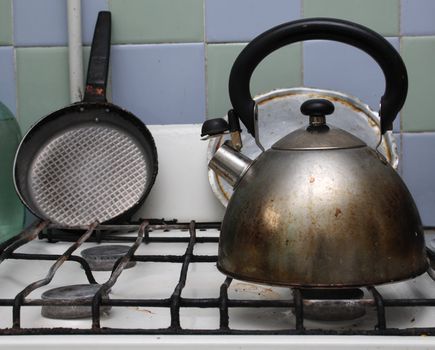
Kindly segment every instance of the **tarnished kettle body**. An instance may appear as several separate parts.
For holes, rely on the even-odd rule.
[[[285,45],[302,40],[327,39],[338,41],[360,48],[374,58],[383,71],[386,82],[379,113],[382,134],[392,129],[392,123],[403,105],[407,94],[407,72],[400,55],[383,37],[367,28],[349,21],[321,18],[314,18],[285,23],[258,36],[240,53],[232,68],[229,84],[230,97],[233,107],[228,116],[228,123],[220,119],[206,121],[203,125],[202,135],[215,135],[229,130],[232,138],[218,149],[208,165],[233,186],[234,192],[230,200],[222,223],[217,267],[224,273],[238,279],[274,285],[331,288],[381,284],[411,278],[427,270],[424,237],[418,211],[410,193],[398,174],[377,151],[370,148],[361,140],[346,131],[328,126],[325,117],[334,112],[334,105],[329,100],[308,100],[302,104],[301,111],[309,120],[306,126],[287,135],[253,161],[240,153],[240,119],[259,144],[256,107],[249,90],[249,82],[255,68],[267,55]]]
[[[239,182],[229,203],[222,224],[219,251],[218,268],[226,274],[236,278],[274,285],[283,285],[321,287],[371,285],[409,278],[424,272],[427,267],[424,251],[424,239],[417,209],[409,192],[400,177],[390,165],[380,160],[375,152],[366,146],[346,149],[312,150],[284,150],[270,149],[258,157]]]

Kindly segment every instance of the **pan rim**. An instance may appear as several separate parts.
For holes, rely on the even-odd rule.
[[[137,201],[119,214],[104,221],[104,223],[114,222],[133,213],[145,200],[148,196],[155,182],[158,171],[158,157],[156,145],[152,135],[145,123],[132,113],[112,103],[95,101],[89,102],[81,101],[59,109],[41,118],[37,121],[26,131],[19,144],[15,153],[12,171],[13,181],[15,190],[22,202],[31,213],[37,217],[44,220],[54,221],[46,216],[31,205],[20,187],[22,187],[21,182],[18,178],[17,170],[19,162],[24,156],[22,152],[25,144],[46,124],[51,121],[60,118],[68,118],[68,114],[76,112],[82,112],[86,110],[95,110],[108,109],[115,114],[114,118],[122,118],[126,120],[133,126],[137,126],[138,131],[143,137],[142,141],[126,128],[123,131],[130,137],[135,139],[135,143],[145,155],[148,154],[150,159],[147,161],[150,171],[146,173],[149,177],[148,184]],[[44,144],[38,146],[38,150],[35,154],[40,150],[44,148]],[[61,225],[69,226],[66,223]]]

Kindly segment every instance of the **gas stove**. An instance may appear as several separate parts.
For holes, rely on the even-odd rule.
[[[91,225],[87,227],[61,227],[45,222],[36,221],[20,234],[0,246],[0,335],[0,348],[45,348],[51,344],[68,349],[99,345],[109,349],[123,347],[160,347],[168,349],[183,346],[191,348],[294,348],[347,348],[354,345],[363,348],[428,348],[435,345],[435,282],[429,273],[408,281],[342,292],[313,294],[306,290],[260,285],[228,278],[216,269],[221,209],[208,188],[205,163],[206,145],[196,142],[199,126],[178,126],[168,132],[166,127],[152,128],[159,151],[160,169],[179,176],[177,188],[166,174],[159,178],[147,203],[132,222],[121,225]],[[175,149],[190,156],[173,162],[167,154]],[[180,220],[144,219],[140,217],[163,217],[165,209],[169,215],[179,214]],[[433,242],[434,230],[427,230],[427,242]],[[173,137],[175,128],[184,138]],[[104,265],[95,266],[97,259]],[[349,316],[349,308],[356,311]]]
[[[408,281],[375,287],[371,286],[362,289],[362,298],[324,300],[321,293],[313,299],[302,290],[258,285],[235,280],[222,275],[216,268],[219,223],[165,221],[161,220],[142,220],[138,223],[123,225],[92,225],[85,230],[81,227],[65,229],[45,222],[37,222],[10,241],[2,245],[0,277],[2,284],[0,291],[0,334],[5,335],[103,335],[255,335],[308,335],[312,336],[339,335],[399,335],[418,336],[435,335],[434,313],[435,301],[435,281],[427,274]],[[314,320],[303,313],[315,304],[329,306],[332,301],[335,308],[348,308],[350,302],[361,307],[365,313],[349,320]],[[82,253],[92,247],[110,247],[116,244],[127,248],[124,254],[114,259],[112,268],[101,271],[97,268],[91,269],[89,262]],[[70,285],[96,286],[90,298],[61,299],[42,297],[50,291]],[[88,315],[74,315],[66,318],[61,315],[44,315],[44,309],[48,307],[63,311],[79,307],[87,311]],[[324,316],[325,309],[319,308],[320,316]]]

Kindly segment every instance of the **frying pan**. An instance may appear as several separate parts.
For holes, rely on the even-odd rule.
[[[15,157],[14,172],[14,180],[16,191],[25,205],[37,216],[55,223],[68,226],[86,225],[96,221],[101,222],[113,221],[131,215],[136,208],[142,204],[154,183],[158,168],[156,147],[152,135],[143,123],[131,113],[106,101],[107,78],[110,52],[111,20],[111,12],[103,11],[98,14],[91,50],[85,92],[83,101],[61,109],[41,119],[26,134],[20,144]]]

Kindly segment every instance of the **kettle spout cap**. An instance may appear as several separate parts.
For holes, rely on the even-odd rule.
[[[231,186],[236,187],[238,183],[247,171],[253,162],[250,158],[242,154],[233,148],[230,141],[225,141],[221,146],[216,152],[213,157],[208,164],[209,168],[216,172],[220,176],[226,180]]]

